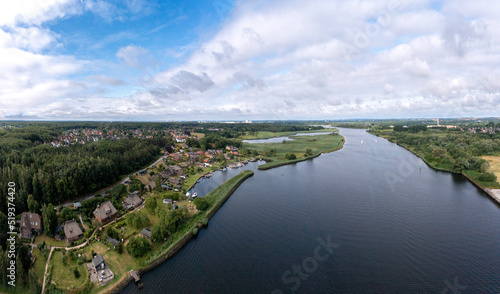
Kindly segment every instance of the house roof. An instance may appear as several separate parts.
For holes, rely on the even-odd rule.
[[[73,238],[83,234],[83,233],[80,227],[76,221],[74,220],[68,220],[70,221],[66,221],[63,225],[63,229],[66,237],[69,238]]]
[[[95,267],[99,265],[104,262],[105,262],[104,258],[103,258],[102,254],[100,254],[93,258],[92,262],[94,266]]]
[[[144,228],[141,232],[142,234],[150,238],[151,238],[151,232],[149,228]]]
[[[108,242],[112,244],[113,246],[117,246],[118,242],[119,241],[113,238],[109,237],[108,238]]]
[[[136,194],[130,194],[124,201],[124,203],[128,205],[132,205],[137,207],[138,206],[142,203],[142,199]]]
[[[26,228],[29,230],[34,229],[39,230],[42,228],[40,215],[35,213],[23,212],[21,218],[21,226]]]
[[[73,204],[75,208],[81,208],[82,206],[80,202],[74,202]]]
[[[101,220],[111,216],[117,213],[117,211],[116,209],[110,201],[106,201],[100,205],[99,204],[94,212],[94,215]]]

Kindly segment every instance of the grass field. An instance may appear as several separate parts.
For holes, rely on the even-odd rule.
[[[205,136],[205,134],[203,133],[192,133],[192,135],[196,136],[201,139],[202,138],[206,137]]]
[[[66,246],[66,242],[64,241],[57,241],[53,238],[50,237],[45,234],[41,234],[43,235],[38,235],[35,239],[34,243],[36,244],[40,244],[44,242],[42,241],[45,241],[46,245],[56,246],[60,246],[62,247]]]
[[[35,262],[33,266],[37,275],[37,279],[39,284],[42,284],[47,258],[42,255],[40,250],[38,248],[34,248],[33,250],[33,254],[35,258]]]
[[[490,171],[494,172],[497,177],[497,182],[500,182],[500,156],[483,156],[482,158],[486,159],[489,162],[490,166]]]
[[[56,250],[51,258],[51,265],[53,266],[52,279],[56,284],[56,287],[60,289],[69,289],[74,287],[77,288],[81,286],[85,283],[88,278],[88,272],[85,264],[77,265],[77,258],[74,260],[72,260],[67,257],[67,265],[64,265],[62,261],[62,250]],[[80,277],[76,278],[73,273],[76,266],[80,273]]]
[[[259,139],[266,139],[275,137],[288,136],[294,135],[298,133],[308,133],[325,132],[329,132],[336,131],[336,129],[321,129],[319,130],[314,130],[302,131],[296,132],[298,131],[280,132],[275,132],[261,131],[256,133],[258,134],[254,135],[247,135],[249,134],[239,137],[244,140]]]
[[[106,263],[115,276],[113,280],[108,284],[103,287],[94,287],[91,293],[99,293],[113,284],[120,279],[123,275],[127,275],[131,269],[138,269],[141,267],[140,263],[142,259],[136,259],[129,255],[129,254],[125,248],[121,255],[112,249],[108,251],[108,246],[102,242],[95,242],[91,244],[91,246],[96,254],[102,254]]]
[[[328,152],[341,146],[343,138],[342,136],[335,134],[329,135],[303,136],[291,136],[290,138],[295,139],[284,143],[244,143],[244,148],[253,149],[264,153],[271,149],[276,149],[276,154],[274,157],[277,159],[284,159],[285,155],[293,153],[298,157],[303,157],[306,149],[310,148],[313,154],[324,152]]]

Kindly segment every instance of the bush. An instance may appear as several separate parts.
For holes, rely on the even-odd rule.
[[[126,247],[128,252],[134,257],[141,257],[151,250],[151,246],[148,240],[144,237],[136,237],[129,241],[129,242]]]
[[[209,222],[208,218],[204,217],[202,220],[202,224],[205,226],[209,225],[208,224],[208,220]]]
[[[198,210],[202,211],[208,208],[208,203],[207,203],[205,198],[201,197],[203,198],[197,198],[194,200],[194,204],[195,204]]]
[[[80,276],[80,272],[78,271],[78,267],[75,267],[74,271],[73,272],[76,279],[77,277],[77,280]]]
[[[497,179],[496,175],[492,172],[484,172],[486,173],[481,173],[479,176],[479,180],[485,182],[495,182]]]
[[[121,254],[123,251],[123,243],[121,242],[119,242],[116,247],[116,249],[115,249],[117,253]]]
[[[192,230],[192,234],[195,235],[197,235],[198,231],[198,228],[193,228]]]

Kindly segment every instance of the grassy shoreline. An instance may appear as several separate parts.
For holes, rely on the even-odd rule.
[[[195,236],[192,231],[195,228],[199,229],[203,226],[201,222],[202,218],[205,217],[210,220],[224,203],[245,180],[250,177],[253,176],[254,172],[250,170],[246,170],[229,179],[206,195],[205,197],[211,205],[210,209],[203,213],[196,216],[187,226],[188,227],[187,231],[177,238],[175,242],[168,246],[165,250],[160,252],[151,259],[147,261],[145,266],[135,270],[140,274],[142,274],[152,270],[160,265],[169,259],[185,245]],[[133,280],[130,275],[123,275],[119,280],[101,293],[118,293],[128,285]]]
[[[292,164],[304,161],[315,158],[319,156],[323,153],[328,153],[336,151],[342,149],[346,139],[342,136],[338,135],[341,139],[337,144],[337,146],[333,148],[325,150],[322,148],[318,148],[314,154],[310,156],[289,160],[280,158],[281,157],[269,158],[265,159],[266,163],[258,166],[258,170],[267,170],[285,165]],[[278,144],[279,147],[281,143],[266,143],[269,144]],[[314,138],[317,136],[313,136],[310,138]],[[313,141],[310,145],[314,145]],[[298,136],[297,138],[303,138]],[[321,136],[326,136],[324,135],[318,135]],[[287,143],[285,144],[291,144]]]

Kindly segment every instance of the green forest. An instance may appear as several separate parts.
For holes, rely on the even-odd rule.
[[[454,129],[438,128],[429,128],[419,125],[405,128],[401,125],[396,125],[393,129],[377,128],[370,130],[371,133],[385,138],[414,152],[434,168],[455,173],[463,173],[469,176],[484,187],[499,188],[495,174],[489,170],[490,168],[488,161],[480,157],[482,156],[495,155],[500,155],[500,133],[475,133],[467,132],[458,128]]]

